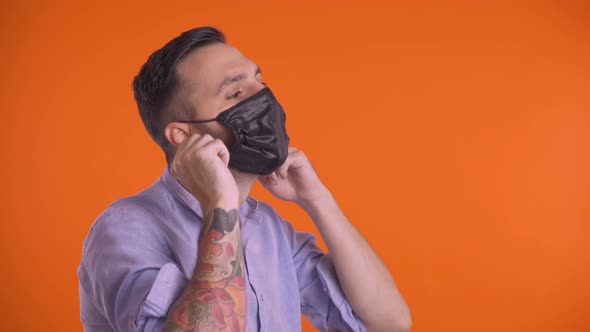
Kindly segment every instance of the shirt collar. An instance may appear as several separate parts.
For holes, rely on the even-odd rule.
[[[202,219],[203,213],[199,202],[191,193],[187,191],[170,171],[168,166],[166,166],[163,174],[161,177],[161,181],[170,193],[193,211]],[[242,224],[250,222],[253,224],[259,225],[262,218],[258,210],[258,201],[248,196],[244,202],[240,210],[240,216]]]

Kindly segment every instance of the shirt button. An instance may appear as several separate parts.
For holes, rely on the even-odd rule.
[[[323,287],[323,289],[325,292],[329,292],[328,291],[327,287]]]

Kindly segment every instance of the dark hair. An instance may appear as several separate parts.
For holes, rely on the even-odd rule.
[[[200,27],[182,33],[151,55],[135,77],[132,84],[135,98],[141,118],[145,127],[152,138],[162,149],[166,156],[167,164],[171,163],[175,153],[175,149],[165,136],[164,131],[167,121],[171,121],[173,116],[182,116],[186,114],[171,114],[171,112],[187,112],[187,110],[181,110],[167,111],[167,107],[179,91],[180,81],[176,71],[177,65],[182,58],[193,50],[214,43],[225,43],[225,35],[219,30],[212,27]]]

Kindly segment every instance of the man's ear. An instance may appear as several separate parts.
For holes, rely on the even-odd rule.
[[[189,124],[178,122],[172,122],[167,124],[165,128],[165,135],[167,139],[174,147],[178,147],[184,140],[190,137],[191,133],[191,128]]]

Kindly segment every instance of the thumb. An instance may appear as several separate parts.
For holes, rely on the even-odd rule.
[[[188,137],[186,133],[184,132],[180,132],[176,138],[177,142],[179,145],[185,141]]]
[[[264,175],[266,176],[262,176],[258,177],[258,181],[265,187],[267,187],[278,184],[277,183],[276,180],[274,180],[272,179],[272,175]]]

